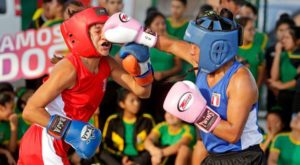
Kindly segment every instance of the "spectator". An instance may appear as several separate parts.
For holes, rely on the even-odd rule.
[[[15,95],[14,88],[13,87],[10,83],[6,82],[0,82],[0,93],[6,92],[10,94],[12,98],[13,97],[14,99]]]
[[[266,123],[267,133],[262,137],[264,138],[263,141],[260,146],[265,153],[265,154],[267,158],[269,154],[269,150],[272,143],[272,141],[277,134],[283,131],[283,130],[285,126],[284,124],[282,115],[284,115],[282,112],[282,108],[278,106],[276,106],[272,108],[272,110],[267,113],[266,119]]]
[[[124,6],[123,1],[124,0],[106,0],[105,8],[106,8],[108,13],[110,16],[118,12],[122,11]]]
[[[297,67],[293,66],[291,60],[289,57],[293,51],[299,47],[298,43],[296,42],[298,41],[300,36],[296,36],[296,28],[292,28],[284,35],[281,41],[276,44],[275,52],[275,56],[273,62],[271,70],[271,79],[268,80],[269,84],[270,87],[279,92],[277,97],[278,99],[278,103],[285,111],[285,113],[289,115],[289,117],[283,120],[288,123],[287,124],[290,122],[290,117],[292,114],[292,105],[291,100],[293,100],[295,92],[296,80],[295,80],[297,73]]]
[[[239,12],[239,16],[242,17],[249,17],[253,19],[255,23],[257,21],[258,13],[258,11],[256,7],[251,3],[246,1],[241,7]],[[252,43],[254,43],[261,46],[261,50],[264,54],[266,47],[266,45],[268,41],[268,38],[266,34],[261,32],[259,32],[256,30],[253,41],[255,41]]]
[[[300,152],[300,113],[298,113],[292,120],[290,124],[291,130],[291,132],[287,133],[283,133],[276,136],[271,147],[268,162],[269,165],[277,165],[275,164],[282,165],[296,165],[300,164],[300,156],[299,158]]]
[[[238,51],[238,55],[248,62],[249,66],[249,68],[252,74],[256,81],[258,88],[260,87],[263,81],[264,75],[265,66],[263,53],[260,45],[254,43],[254,36],[255,32],[254,21],[252,18],[248,17],[242,17],[237,20],[239,24],[243,27],[243,45],[239,47]]]
[[[152,165],[159,164],[189,164],[191,156],[191,150],[195,142],[195,131],[193,127],[182,122],[176,117],[167,112],[165,114],[165,119],[166,121],[159,124],[152,130],[150,134],[147,138],[145,142],[145,149],[149,151],[151,155],[151,159]]]
[[[192,158],[192,163],[190,164],[194,165],[198,165],[201,164],[201,163],[206,156],[206,154],[207,154],[205,150],[202,149],[206,147],[204,145],[201,138],[200,131],[201,130],[197,129],[197,141],[193,149]]]
[[[16,112],[18,113],[22,113],[24,108],[25,108],[27,102],[29,98],[33,95],[34,91],[35,90],[29,89],[26,88],[26,87],[22,87],[18,89],[16,93],[18,100],[17,98],[16,108]]]
[[[177,57],[168,53],[160,51],[155,48],[151,48],[150,51],[151,62],[154,70],[154,77],[155,81],[152,87],[152,90],[150,98],[143,102],[143,105],[148,112],[153,115],[156,122],[160,122],[164,120],[163,115],[164,111],[162,106],[165,98],[174,81],[184,78],[178,75],[182,69],[182,65],[181,60]],[[149,28],[156,33],[161,36],[168,36],[166,29],[165,19],[164,15],[157,11],[153,11],[148,13],[148,15],[145,21],[145,27]]]
[[[0,162],[5,165],[5,164],[12,165],[16,165],[16,162],[12,155],[8,150],[1,147],[0,148]]]
[[[70,1],[64,4],[63,11],[63,19],[66,20],[70,18],[70,16],[77,12],[78,12],[84,9],[85,8],[83,4],[79,1],[77,1],[73,0],[75,1]]]
[[[242,5],[244,4],[245,0],[222,0],[218,1],[220,2],[220,9],[225,8],[229,10],[236,16],[238,13]]]
[[[145,149],[144,145],[144,141],[154,125],[154,121],[150,115],[141,113],[140,110],[140,99],[136,95],[129,91],[121,88],[118,98],[119,105],[122,110],[120,113],[112,115],[107,119],[104,128],[103,135],[103,139],[104,149],[100,155],[100,158],[107,164],[113,165],[118,164],[128,165],[131,164],[149,164],[150,160],[150,155]]]
[[[0,123],[1,121],[0,128],[0,132],[1,136],[0,139],[0,144],[6,147],[11,153],[15,153],[17,150],[18,130],[18,116],[14,112],[13,105],[14,107],[14,99],[9,93],[3,92],[1,93],[0,94]]]
[[[166,21],[166,26],[168,34],[181,40],[183,39],[186,29],[188,25],[188,20],[184,18],[184,14],[187,6],[187,0],[172,0],[171,3],[171,15]],[[184,75],[186,80],[195,81],[195,76],[194,72],[189,72],[193,67],[185,61],[182,61],[182,70],[181,74]]]
[[[289,29],[295,25],[294,21],[290,18],[288,14],[285,13],[281,15],[279,19],[276,23],[275,30],[276,38],[276,42],[277,42],[281,41],[285,33],[287,33]],[[271,76],[271,69],[275,53],[275,45],[273,45],[266,49],[265,57],[266,61],[266,77],[268,80]],[[270,110],[274,104],[276,101],[277,103],[276,97],[273,92],[271,87],[270,87],[268,83],[267,84],[268,89],[267,96],[267,110]]]

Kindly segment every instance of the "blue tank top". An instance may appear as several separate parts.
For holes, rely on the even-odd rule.
[[[240,139],[237,143],[232,144],[220,138],[211,133],[206,133],[200,130],[200,134],[202,138],[203,143],[208,151],[212,153],[223,153],[229,151],[240,151],[246,149],[251,146],[262,143],[262,135],[259,130],[257,120],[258,105],[256,102],[252,107]],[[206,100],[208,106],[212,108],[214,111],[218,113],[223,120],[227,120],[227,106],[228,102],[226,93],[229,82],[231,78],[242,65],[238,62],[235,61],[231,67],[227,70],[223,78],[213,86],[210,88],[207,82],[207,73],[199,72],[197,76],[196,83],[201,93]]]

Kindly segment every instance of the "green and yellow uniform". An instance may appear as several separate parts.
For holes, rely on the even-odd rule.
[[[283,51],[280,56],[280,79],[283,83],[293,80],[297,74],[297,68],[294,66],[292,64],[289,55],[290,57],[291,53],[284,51]]]
[[[181,21],[181,23],[177,24],[174,23],[171,18],[168,18],[166,21],[166,26],[168,34],[178,39],[183,40],[183,38],[189,22],[186,20]],[[193,68],[191,64],[187,63],[187,62],[182,60],[182,70],[181,74],[187,74],[185,78],[185,80],[189,80],[194,82],[196,78],[194,71],[190,72],[187,71]]]
[[[123,152],[125,155],[132,156],[137,156],[138,154],[138,152],[135,146],[134,142],[135,136],[134,138],[134,133],[135,125],[134,125],[136,120],[126,120],[124,117],[123,119],[123,123],[125,130],[125,147]]]
[[[266,47],[268,40],[268,36],[264,33],[260,32],[256,32],[254,36],[254,43],[257,43],[255,44],[260,45],[262,51],[263,51],[267,48]]]
[[[165,122],[163,122],[154,127],[152,131],[153,132],[159,136],[160,141],[160,145],[165,146],[170,146],[175,144],[179,141],[184,137],[186,137],[190,139],[191,141],[189,145],[189,146],[191,149],[194,145],[196,141],[196,137],[195,128],[192,126],[183,123],[181,128],[175,131],[171,131],[168,124]]]
[[[243,46],[240,46],[238,50],[238,55],[247,61],[249,65],[249,69],[251,72],[254,78],[257,80],[258,76],[258,67],[263,64],[264,60],[264,55],[261,49],[261,45],[255,43],[251,43],[251,44]]]
[[[151,63],[155,72],[157,72],[169,70],[173,68],[175,64],[174,61],[174,56],[166,52],[161,51],[155,48],[151,48],[150,51],[150,53]]]
[[[278,160],[277,163],[279,165],[299,165],[300,163],[300,141],[297,141],[293,139],[292,140],[291,133],[282,133],[278,135],[275,138],[271,147],[271,152],[278,152],[279,154]]]
[[[8,145],[11,135],[10,124],[8,121],[0,121],[0,144]],[[29,126],[22,118],[20,113],[18,116],[18,125],[17,129],[18,141],[19,142],[26,131],[29,127]]]

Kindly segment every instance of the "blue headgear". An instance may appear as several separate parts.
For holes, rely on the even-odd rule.
[[[241,28],[235,21],[218,15],[214,12],[210,12],[204,16],[196,19],[196,21],[190,21],[187,29],[185,33],[184,40],[196,44],[200,49],[200,53],[199,66],[200,70],[204,72],[209,73],[213,72],[222,66],[236,55],[238,50],[238,46],[242,44],[241,43],[242,32]]]

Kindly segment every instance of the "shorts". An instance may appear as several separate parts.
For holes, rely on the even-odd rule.
[[[210,154],[206,157],[202,163],[204,165],[265,165],[266,163],[265,157],[263,152],[259,146],[260,145],[250,146],[249,148],[242,151],[233,152],[219,153],[218,154],[214,153]]]
[[[39,165],[68,165],[70,164],[67,156],[67,152],[70,147],[70,146],[63,141],[62,140],[58,140],[48,134],[46,128],[41,127],[37,125],[32,125],[27,131],[24,135],[21,140],[19,155],[18,165],[26,165],[30,164]]]

